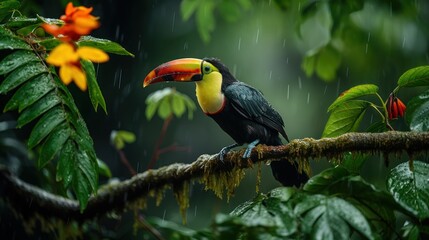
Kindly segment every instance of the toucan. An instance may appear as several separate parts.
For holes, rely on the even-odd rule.
[[[282,143],[279,134],[289,141],[288,137],[284,129],[284,123],[282,118],[279,114],[264,97],[260,91],[236,79],[225,65],[215,58],[206,58],[202,59],[190,58],[183,58],[164,63],[154,69],[145,77],[143,85],[145,87],[154,83],[171,81],[182,82],[188,82],[192,81],[196,83],[196,96],[199,104],[203,112],[208,116],[214,119],[217,123],[236,143],[222,148],[219,153],[219,157],[222,161],[225,154],[233,148],[244,144],[248,144],[242,158],[249,158],[253,148],[258,144],[263,144],[273,146],[281,145]],[[308,177],[304,172],[299,173],[296,166],[286,161],[273,161],[270,165],[274,176],[279,182],[286,186],[299,186],[307,181]]]

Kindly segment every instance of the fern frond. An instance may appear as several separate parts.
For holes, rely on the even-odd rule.
[[[18,110],[19,114],[17,127],[20,128],[33,121],[37,121],[32,130],[28,140],[28,148],[38,148],[40,154],[37,165],[41,168],[58,157],[56,177],[57,181],[62,181],[64,187],[72,187],[81,205],[81,211],[85,208],[90,195],[98,189],[98,166],[92,139],[84,121],[69,91],[59,79],[53,68],[47,66],[37,49],[28,42],[2,26],[0,26],[0,53],[7,55],[0,62],[0,75],[4,75],[4,80],[0,81],[0,94],[12,95],[5,107],[4,111]],[[103,102],[98,102],[104,109]]]

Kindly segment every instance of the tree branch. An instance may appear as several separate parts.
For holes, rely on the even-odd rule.
[[[252,167],[252,163],[278,160],[295,161],[301,164],[311,158],[318,158],[325,157],[329,159],[341,158],[342,154],[348,152],[374,154],[382,153],[386,155],[394,153],[395,154],[405,151],[412,157],[419,153],[426,153],[429,149],[429,132],[418,133],[414,132],[391,132],[382,133],[350,133],[334,138],[328,138],[317,140],[310,138],[292,140],[288,145],[274,146],[268,146],[262,145],[255,148],[252,153],[249,161],[245,161],[241,158],[243,151],[234,151],[227,154],[224,161],[220,161],[217,155],[201,155],[197,160],[190,164],[183,164],[177,163],[154,170],[149,170],[119,183],[106,185],[100,188],[97,195],[90,198],[87,207],[84,212],[80,212],[78,202],[51,194],[39,188],[23,182],[11,173],[4,167],[0,167],[0,185],[4,192],[1,196],[9,200],[10,204],[22,215],[37,214],[46,218],[52,217],[65,220],[76,220],[80,222],[103,215],[112,211],[120,211],[137,206],[141,199],[145,201],[147,196],[153,196],[161,193],[167,187],[172,187],[179,199],[190,180],[201,179],[206,185],[218,178],[223,177],[227,180],[218,182],[214,185],[221,183],[228,186],[217,186],[228,189],[237,185],[232,178],[237,175],[237,171]]]

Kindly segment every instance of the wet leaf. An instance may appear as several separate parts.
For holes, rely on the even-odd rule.
[[[343,103],[349,101],[353,99],[367,95],[372,95],[377,93],[378,91],[378,86],[377,86],[373,84],[364,84],[362,85],[358,85],[351,88],[347,90],[340,94],[340,96],[332,103],[328,109],[328,112],[330,112],[338,106]]]
[[[47,68],[39,62],[30,62],[18,68],[7,76],[1,83],[0,86],[0,94],[3,94],[9,92],[23,83],[44,72],[47,72]]]
[[[7,16],[11,14],[13,10],[17,10],[20,6],[20,2],[15,0],[2,0],[4,1],[0,1],[0,21],[1,21]]]
[[[171,100],[170,102],[171,95],[166,97],[161,100],[158,109],[158,115],[161,119],[165,119],[169,117],[172,113],[171,104]]]
[[[74,143],[73,140],[69,139],[65,144],[61,151],[58,164],[57,163],[56,181],[63,181],[63,185],[66,190],[70,185],[73,179],[74,166],[75,162],[75,154],[77,151]]]
[[[340,164],[340,166],[344,168],[352,174],[359,175],[361,171],[363,165],[366,161],[368,158],[368,156],[363,154],[355,153],[350,153],[350,152],[344,154],[344,158]]]
[[[429,218],[429,164],[419,161],[414,160],[413,166],[415,171],[411,171],[409,167],[409,162],[405,162],[400,164],[391,170],[388,178],[387,185],[388,189],[397,203],[421,220]]]
[[[98,183],[98,170],[97,161],[93,162],[91,158],[83,151],[78,151],[75,155],[75,170],[73,173],[73,179],[72,183],[74,191],[78,200],[79,200],[81,213],[85,209],[89,198],[93,192],[97,189]]]
[[[29,62],[40,61],[40,59],[33,53],[29,51],[25,50],[18,50],[8,55],[3,59],[1,60],[0,65],[0,75],[4,75],[9,73],[16,69],[17,68]]]
[[[44,47],[47,51],[54,49],[56,47],[62,43],[61,40],[60,40],[56,38],[49,38],[47,39],[37,40],[37,43]]]
[[[54,129],[48,137],[42,146],[41,149],[39,157],[38,166],[40,168],[44,167],[47,163],[51,161],[59,151],[63,148],[63,144],[67,141],[70,135],[70,130],[64,125],[60,125]]]
[[[429,86],[429,66],[421,66],[409,70],[407,71],[402,75],[400,77],[398,81],[398,86],[401,87],[408,87],[425,86]]]
[[[343,178],[350,175],[350,172],[346,169],[342,167],[337,167],[333,168],[330,168],[311,178],[308,181],[304,186],[303,189],[306,191],[313,193],[323,193],[326,189],[328,187],[335,182],[338,181]]]
[[[37,101],[50,91],[55,88],[55,84],[52,81],[47,74],[42,74],[24,84],[23,86],[18,89],[9,101],[5,107],[5,111],[15,110],[16,108],[20,112]]]
[[[88,89],[91,102],[95,111],[97,112],[97,111],[99,104],[103,109],[106,114],[107,114],[107,109],[105,100],[102,93],[100,89],[96,78],[94,66],[92,62],[87,60],[82,60],[81,63],[87,77]]]
[[[61,103],[61,98],[56,95],[55,91],[51,91],[51,92],[47,94],[42,98],[24,110],[20,115],[17,122],[18,122],[17,127],[18,128],[19,128],[25,125],[41,115],[53,107]]]
[[[47,113],[42,116],[38,122],[34,127],[29,137],[28,142],[28,146],[30,149],[35,147],[38,144],[47,136],[49,135],[54,128],[64,121],[65,121],[65,117],[64,112],[61,108],[57,107],[48,111]]]
[[[352,132],[357,130],[367,109],[370,105],[370,102],[359,100],[349,100],[334,108],[331,112],[330,116],[323,132],[322,137],[335,137],[348,132]]]
[[[9,35],[3,34],[6,32],[4,31],[0,31],[0,50],[9,50],[20,49],[31,50],[31,47],[24,41],[17,37]],[[0,28],[2,28],[1,25]]]
[[[429,131],[429,90],[428,90],[410,100],[407,105],[407,108],[405,114],[405,121],[410,125],[410,130],[415,131]]]
[[[79,47],[85,46],[97,48],[109,53],[120,55],[130,56],[134,57],[134,54],[133,54],[129,52],[119,44],[115,42],[105,39],[96,38],[91,36],[83,36],[77,43]]]
[[[172,109],[175,116],[179,118],[183,115],[186,110],[185,100],[183,99],[182,95],[177,94],[173,94],[175,95],[172,95]]]

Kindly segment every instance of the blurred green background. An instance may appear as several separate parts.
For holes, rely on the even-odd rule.
[[[142,82],[148,72],[163,62],[184,57],[215,57],[221,59],[238,79],[260,89],[274,108],[278,110],[285,122],[285,127],[290,139],[310,137],[320,138],[328,117],[327,108],[341,92],[355,85],[367,83],[380,85],[380,95],[386,99],[395,86],[399,76],[409,68],[428,64],[429,14],[429,3],[423,0],[407,1],[282,1],[220,0],[198,1],[156,0],[138,1],[95,0],[75,2],[82,5],[94,7],[94,15],[100,17],[101,27],[92,35],[117,41],[136,56],[133,58],[112,55],[110,62],[97,66],[98,80],[107,102],[108,114],[93,111],[87,93],[80,92],[74,85],[70,86],[95,141],[95,147],[99,158],[106,162],[112,171],[113,176],[122,180],[131,177],[126,167],[122,164],[116,151],[110,144],[110,131],[119,129],[134,132],[137,137],[136,142],[126,146],[124,151],[132,166],[139,172],[146,170],[163,122],[157,115],[149,122],[145,117],[145,99],[152,92],[167,87],[173,87],[189,96],[196,101],[194,84],[163,83],[143,89]],[[233,143],[232,139],[198,109],[191,121],[185,117],[173,119],[167,133],[163,146],[174,144],[189,147],[190,151],[171,152],[162,155],[154,168],[177,162],[190,163],[203,153],[214,154],[225,146]],[[207,227],[215,214],[221,212],[228,213],[239,204],[255,196],[257,167],[246,171],[246,176],[229,204],[225,199],[221,200],[198,183],[192,184],[190,205],[187,216],[188,226],[195,228]],[[181,223],[180,213],[171,191],[166,191],[161,206],[157,207],[151,199],[145,212],[147,216],[154,216]],[[65,4],[60,1],[23,1],[30,15],[36,13],[46,17],[58,18],[63,13]],[[374,161],[367,161],[364,176],[374,182],[383,185],[386,171],[382,157],[374,157]],[[272,177],[269,167],[264,166],[260,191],[265,192],[280,185]],[[313,172],[318,173],[330,163],[323,159],[318,161],[312,161]],[[416,89],[400,92],[399,98],[407,101],[420,90]],[[374,112],[368,111],[363,129],[378,117]],[[392,125],[397,129],[408,130],[401,118]],[[116,229],[126,229],[131,227],[123,224]]]

